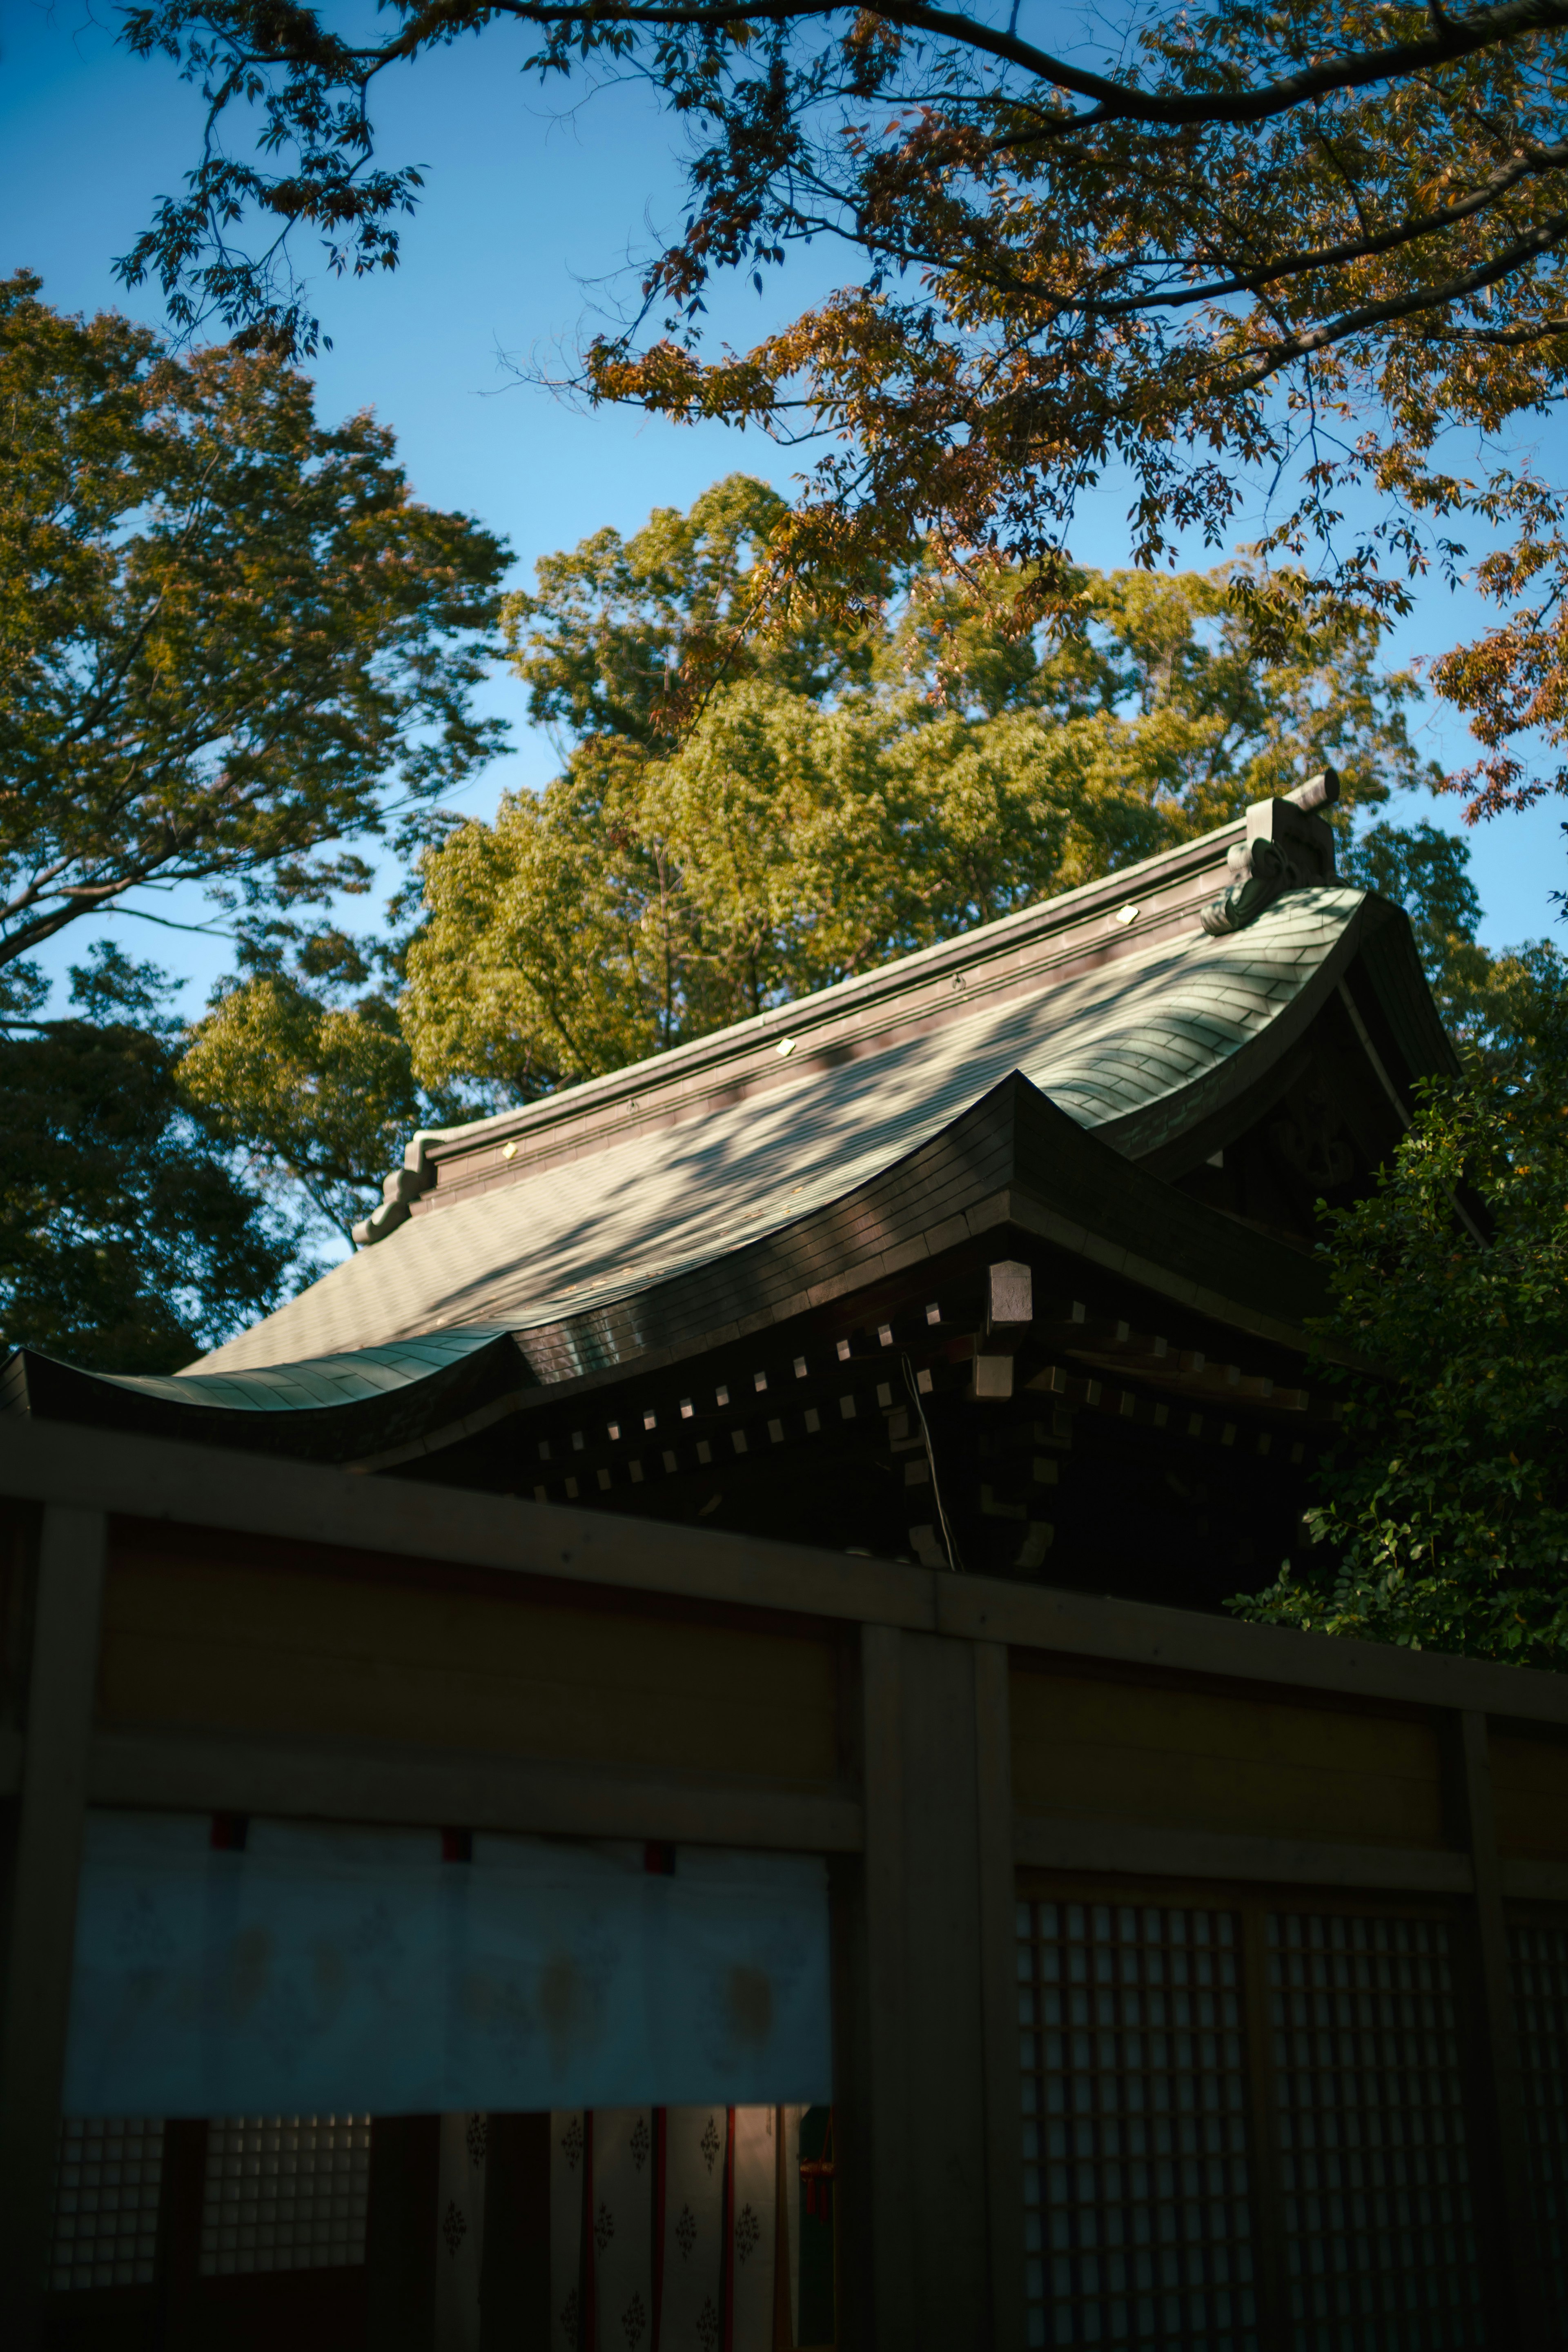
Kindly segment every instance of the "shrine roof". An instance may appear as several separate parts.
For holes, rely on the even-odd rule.
[[[776,1028],[745,1049],[755,1081],[664,1106],[667,1063],[620,1075],[613,1120],[589,1087],[576,1089],[582,1133],[573,1140],[571,1096],[442,1140],[484,1144],[483,1179],[418,1202],[412,1218],[160,1389],[226,1403],[217,1383],[274,1367],[277,1402],[308,1402],[354,1374],[336,1360],[459,1334],[531,1330],[633,1297],[795,1226],[920,1150],[1014,1072],[1125,1159],[1163,1168],[1186,1139],[1196,1152],[1215,1118],[1297,1042],[1357,955],[1380,935],[1387,1017],[1412,1039],[1408,1062],[1436,1068],[1446,1050],[1402,916],[1377,898],[1338,885],[1292,889],[1241,932],[1214,939],[1189,919],[1142,949],[1041,977],[1025,990],[993,989],[977,1003],[828,1051],[779,1058]],[[829,992],[789,1011],[797,1026],[818,1019]]]
[[[344,1353],[237,1370],[159,1376],[99,1375],[110,1385],[184,1406],[195,1398],[204,1404],[237,1411],[275,1412],[370,1402],[390,1396],[459,1365],[506,1330],[505,1324],[440,1330]]]

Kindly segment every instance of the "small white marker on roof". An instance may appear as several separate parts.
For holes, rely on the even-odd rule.
[[[1127,903],[1115,911],[1114,921],[1124,927],[1130,925],[1137,919],[1141,912],[1139,905],[1132,903]]]
[[[781,1057],[788,1057],[795,1049],[795,1040],[792,1038],[785,1038],[776,1045],[775,1052]]]

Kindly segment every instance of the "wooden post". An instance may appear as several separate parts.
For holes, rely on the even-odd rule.
[[[1481,2107],[1482,2146],[1471,2151],[1471,2170],[1477,2206],[1490,2205],[1489,2295],[1500,2340],[1527,2347],[1545,2341],[1540,2256],[1531,2216],[1527,2127],[1521,2071],[1513,2011],[1486,1716],[1464,1709],[1458,1719],[1465,1821],[1474,1877],[1473,1932],[1479,1999],[1476,2025],[1479,2057],[1474,2094]]]
[[[857,2149],[852,2229],[868,2230],[867,2313],[856,2313],[856,2344],[906,2352],[1016,2352],[1022,2333],[1021,2154],[1005,1651],[952,1638],[868,1625],[862,1632],[862,1759],[866,1832],[858,1964],[852,1973],[858,2062],[846,2069],[851,2104],[846,2120]]]
[[[155,2317],[152,2340],[160,2352],[193,2352],[201,2336],[197,2300],[208,2129],[206,2120],[167,2121],[164,2128]]]
[[[547,2113],[492,2113],[488,2119],[485,2193],[485,2228],[480,2293],[479,2352],[550,2352],[556,2337],[552,2310],[551,2249],[551,2116]]]
[[[1259,2337],[1267,2352],[1285,2352],[1290,2342],[1284,2191],[1279,2125],[1278,2075],[1272,2047],[1271,1990],[1268,1983],[1267,1899],[1252,1897],[1239,1904],[1242,2009],[1249,2096],[1250,2176]]]
[[[905,1981],[907,1896],[905,1840],[907,1796],[903,1766],[903,1648],[907,1637],[895,1628],[868,1624],[861,1630],[861,1745],[866,1837],[862,1878],[863,1914],[856,1990],[860,2015],[848,2135],[851,2174],[847,2217],[852,2233],[866,2231],[869,2245],[853,2244],[851,2252],[865,2279],[870,2308],[857,2313],[857,2335],[862,2347],[915,2344],[909,2171],[913,2112],[907,2067],[908,2005]]]
[[[37,1556],[20,1794],[16,1801],[0,2011],[0,2338],[11,2352],[36,2352],[40,2332],[59,2125],[105,1562],[106,1522],[101,1513],[51,1504],[43,1513]]]
[[[366,2342],[377,2352],[430,2352],[435,2341],[440,2118],[437,2115],[376,2117],[372,2125],[366,2242]]]
[[[979,2352],[992,2343],[988,2186],[974,1670],[967,1642],[907,1632],[902,1637],[905,1916],[903,2083],[907,2130],[914,2324],[908,2335],[879,2335],[879,2344],[910,2345],[922,2352]]]
[[[1008,1654],[1005,1643],[975,1643],[973,1647],[975,1722],[976,1806],[986,2148],[986,2175],[993,2342],[998,2352],[1015,2352],[1024,2338],[1023,2133]]]

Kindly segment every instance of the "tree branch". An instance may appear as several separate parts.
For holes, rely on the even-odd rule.
[[[1336,93],[1420,74],[1536,32],[1560,30],[1568,25],[1568,0],[1501,0],[1461,20],[1443,15],[1422,38],[1329,58],[1253,89],[1205,94],[1152,91],[1084,70],[1005,31],[980,24],[961,12],[921,5],[921,0],[886,0],[873,13],[885,24],[935,35],[1021,68],[1038,79],[1092,102],[1092,110],[1040,128],[1037,141],[1114,120],[1163,126],[1254,124]],[[248,66],[299,66],[343,80],[351,59],[360,82],[395,63],[411,60],[422,48],[479,26],[481,17],[506,16],[542,27],[581,26],[585,32],[620,26],[720,33],[741,22],[786,24],[850,13],[844,0],[740,0],[740,5],[681,7],[635,5],[635,0],[603,0],[603,5],[550,5],[543,0],[492,0],[481,10],[469,0],[421,11],[391,42],[356,49],[326,39],[312,11],[296,11],[300,38],[236,49]]]

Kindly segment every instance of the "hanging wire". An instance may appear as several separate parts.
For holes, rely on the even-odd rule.
[[[962,1563],[942,1497],[936,1457],[917,1381],[909,1354],[903,1351],[901,1360],[905,1384],[917,1413],[931,1475],[938,1519],[951,1572],[963,1572]]]

